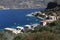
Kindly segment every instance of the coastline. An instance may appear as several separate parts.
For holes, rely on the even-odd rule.
[[[26,17],[26,15],[32,12],[43,10],[43,8],[42,9],[41,8],[39,9],[39,8],[36,8],[36,9],[11,9],[9,10],[7,9],[7,10],[0,10],[0,20],[2,21],[0,22],[0,28],[6,28],[6,27],[11,27],[12,28],[11,26],[15,26],[19,24],[19,25],[22,25],[23,26],[23,25],[30,24],[31,21],[32,23],[36,23],[36,21],[34,21],[36,18],[33,17],[33,18],[32,17]],[[17,23],[16,25],[14,23]],[[25,19],[24,21],[23,19]],[[27,19],[29,19],[28,21]],[[32,20],[30,21],[30,20]],[[8,23],[6,24],[6,23]],[[21,19],[22,18],[22,19]],[[10,21],[10,22],[9,22]],[[1,23],[2,23],[2,24]],[[3,23],[4,23],[4,24]],[[16,27],[15,28],[16,28]]]

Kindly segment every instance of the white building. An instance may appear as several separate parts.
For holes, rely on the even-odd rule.
[[[24,28],[23,27],[17,26],[16,29],[12,28],[4,28],[4,31],[8,33],[15,33],[13,34],[23,33],[20,31]]]
[[[41,24],[32,24],[31,27],[32,30],[35,30],[33,29],[39,25]]]
[[[26,32],[29,30],[31,30],[31,25],[25,25],[23,31]]]
[[[50,23],[57,20],[57,17],[55,16],[51,16],[50,14],[49,19],[47,19],[40,21],[42,26],[44,26],[48,23]]]
[[[40,21],[42,26],[45,26],[46,25],[48,21],[47,20],[43,20],[41,21]]]

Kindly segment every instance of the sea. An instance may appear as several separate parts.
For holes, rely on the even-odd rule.
[[[38,11],[44,10],[44,8],[35,8],[31,9],[11,9],[7,10],[9,9],[4,10],[0,10],[0,30],[1,30],[7,27],[12,28],[16,28],[16,26],[20,26],[29,25],[37,23],[39,23],[39,19],[35,17],[30,17],[26,16],[27,14]]]

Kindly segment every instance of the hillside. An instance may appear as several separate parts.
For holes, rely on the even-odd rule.
[[[44,0],[0,0],[0,8],[35,8],[39,7],[37,8],[41,7],[44,8],[42,7],[46,7],[44,3],[45,3]]]

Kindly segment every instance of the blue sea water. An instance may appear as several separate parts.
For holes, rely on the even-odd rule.
[[[43,8],[37,8],[35,9],[16,9],[4,10],[0,10],[0,30],[7,27],[14,28],[18,25],[22,26],[28,24],[39,23],[39,20],[37,18],[33,17],[27,17],[26,15],[32,12],[43,10]]]

